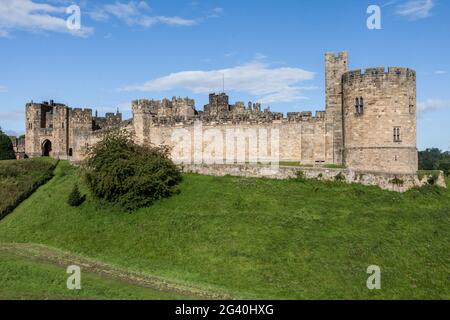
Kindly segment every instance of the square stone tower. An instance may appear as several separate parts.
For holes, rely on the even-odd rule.
[[[325,83],[327,127],[327,131],[331,131],[333,137],[331,154],[332,152],[333,163],[343,165],[343,159],[344,141],[343,136],[343,119],[342,96],[342,77],[348,70],[348,53],[344,51],[339,53],[337,56],[333,53],[325,53]]]
[[[51,99],[50,102],[36,103],[31,102],[26,105],[26,134],[25,149],[26,153],[29,157],[48,156],[65,159],[68,153],[69,121],[69,111],[68,107],[62,104],[54,103]]]

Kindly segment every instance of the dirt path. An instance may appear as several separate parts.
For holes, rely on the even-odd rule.
[[[164,292],[171,292],[193,298],[198,299],[231,299],[231,296],[225,294],[212,292],[201,288],[197,288],[169,281],[156,277],[136,272],[132,272],[125,269],[110,265],[97,261],[69,253],[62,250],[39,244],[30,244],[4,243],[0,245],[0,251],[11,253],[21,257],[25,257],[31,259],[65,267],[72,265],[77,265],[83,270],[105,277],[121,281],[138,286],[154,289]]]

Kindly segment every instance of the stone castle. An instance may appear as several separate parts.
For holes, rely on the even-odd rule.
[[[138,143],[164,144],[174,148],[177,142],[172,139],[174,130],[182,128],[187,132],[195,132],[195,123],[201,123],[201,130],[214,129],[225,137],[228,128],[234,128],[243,132],[247,129],[266,130],[276,129],[279,134],[279,161],[296,161],[305,165],[317,167],[328,165],[344,166],[350,169],[360,171],[406,174],[416,174],[418,167],[416,140],[416,72],[410,69],[396,67],[371,69],[348,71],[348,53],[342,52],[337,55],[330,53],[325,54],[326,103],[325,111],[317,111],[314,116],[311,112],[291,112],[286,115],[261,108],[261,104],[238,102],[231,105],[225,93],[209,94],[209,103],[200,111],[196,109],[194,100],[187,98],[164,99],[160,101],[150,100],[137,100],[132,102],[133,119],[123,121],[121,113],[110,113],[102,117],[93,114],[92,109],[78,109],[52,102],[26,104],[26,127],[25,152],[29,157],[47,156],[79,162],[85,158],[87,147],[96,143],[105,131],[111,128],[121,128],[132,133]],[[227,146],[223,145],[223,154],[227,153]],[[202,143],[200,153],[206,147]],[[249,145],[244,152],[249,153]]]

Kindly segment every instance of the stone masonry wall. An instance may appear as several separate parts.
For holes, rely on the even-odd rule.
[[[356,170],[367,170],[411,173],[415,173],[418,167],[417,160],[416,137],[416,79],[414,70],[394,67],[386,72],[384,68],[374,68],[366,69],[364,73],[359,70],[344,73],[343,80],[344,142],[345,148],[344,157],[345,165]],[[399,128],[399,139],[394,139],[394,128]],[[357,104],[361,104],[362,108],[358,109]]]
[[[179,165],[182,171],[188,173],[193,173],[216,176],[223,176],[228,175],[242,177],[279,179],[294,179],[300,177],[308,179],[315,179],[323,181],[334,181],[338,180],[348,183],[358,183],[371,186],[378,186],[383,189],[396,192],[405,192],[416,187],[421,187],[428,184],[427,177],[423,177],[420,181],[417,174],[399,174],[379,172],[369,172],[357,171],[346,169],[332,169],[316,167],[295,167],[281,166],[278,168],[269,166],[251,165]],[[440,173],[435,185],[446,188],[445,178],[443,172]]]
[[[173,149],[173,159],[177,162],[185,161],[192,162],[199,157],[207,162],[224,163],[225,159],[229,161],[237,160],[239,152],[245,153],[245,161],[251,161],[251,155],[258,156],[259,159],[274,157],[284,161],[298,161],[305,164],[332,163],[332,132],[328,131],[324,119],[313,118],[303,121],[294,122],[282,121],[276,121],[265,123],[244,123],[238,124],[194,122],[184,122],[173,125],[159,125],[151,124],[151,119],[139,116],[134,121],[134,131],[144,136],[138,139],[140,142],[151,143],[155,145],[166,145]],[[218,135],[219,139],[217,154],[212,160],[208,158],[212,144]],[[242,142],[243,148],[237,148],[240,138]],[[279,148],[279,154],[271,153]],[[272,136],[276,142],[272,146]],[[237,135],[233,138],[231,134]]]

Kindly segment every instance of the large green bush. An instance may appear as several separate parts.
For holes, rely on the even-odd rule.
[[[12,143],[10,138],[0,129],[0,160],[7,160],[14,159],[16,158]]]
[[[128,210],[133,210],[150,204],[158,199],[171,196],[177,189],[177,185],[181,180],[181,175],[178,169],[169,157],[169,150],[165,147],[141,146],[134,143],[128,133],[121,131],[113,131],[108,134],[90,150],[85,165],[85,179],[92,192],[100,199],[118,204]]]

